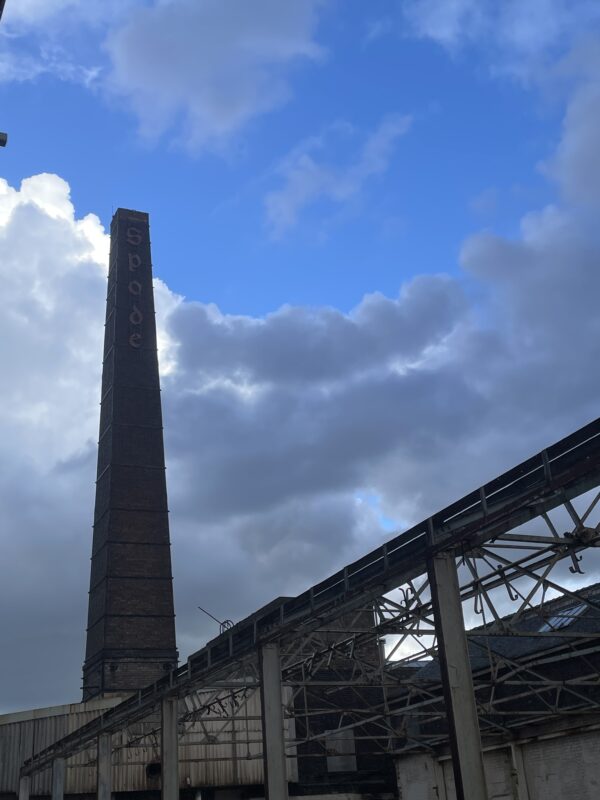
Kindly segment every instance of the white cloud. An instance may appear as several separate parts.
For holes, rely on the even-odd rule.
[[[190,149],[222,146],[253,118],[270,111],[286,101],[291,92],[287,77],[288,70],[296,64],[318,61],[323,57],[323,50],[314,39],[319,10],[324,0],[296,0],[293,4],[273,0],[170,0],[139,9],[125,24],[110,34],[108,48],[112,64],[110,83],[113,91],[121,95],[139,117],[142,134],[152,138],[172,129],[174,119],[184,132],[177,136]]]
[[[290,76],[295,67],[321,61],[326,53],[314,38],[321,10],[330,0],[294,0],[293,4],[272,0],[110,0],[95,4],[83,0],[24,0],[8,3],[0,34],[0,82],[34,81],[44,75],[101,89],[112,100],[119,98],[123,106],[137,117],[141,135],[154,141],[167,131],[171,138],[192,151],[208,148],[224,149],[250,121],[284,104],[291,97]]]
[[[32,81],[44,76],[103,89],[106,96],[120,99],[123,106],[137,117],[141,136],[154,141],[167,132],[172,140],[192,151],[227,148],[237,134],[252,120],[281,106],[291,97],[290,74],[297,65],[321,61],[326,53],[314,38],[320,11],[330,0],[296,0],[291,4],[273,0],[138,0],[104,0],[101,4],[80,0],[22,0],[8,3],[0,34],[0,82]]]
[[[41,175],[26,179],[17,190],[0,181],[0,272],[4,309],[0,318],[2,394],[0,409],[0,523],[3,556],[0,562],[0,629],[5,642],[11,641],[13,657],[5,660],[1,678],[12,688],[0,701],[0,707],[24,706],[52,699],[44,690],[45,678],[33,668],[36,650],[49,671],[54,696],[64,697],[68,686],[61,655],[73,660],[72,680],[81,659],[81,632],[85,623],[85,581],[83,565],[89,556],[89,532],[93,487],[90,482],[95,456],[99,380],[108,240],[96,216],[76,219],[66,183],[55,175]],[[76,682],[71,689],[76,697]]]
[[[566,49],[600,20],[600,7],[595,0],[527,0],[505,0],[499,3],[494,0],[404,0],[402,7],[405,19],[412,32],[418,36],[431,39],[452,51],[465,46],[479,48],[494,67],[510,71],[525,78],[538,71],[548,59]]]
[[[18,0],[12,2],[8,1],[3,17],[3,23],[12,24],[17,24],[40,25],[46,23],[48,19],[67,10],[71,11],[78,6],[82,5],[81,0]]]
[[[36,52],[26,52],[18,49],[9,44],[0,53],[0,82],[4,83],[15,82],[19,83],[33,81],[45,75],[50,75],[62,81],[79,84],[88,87],[96,82],[101,72],[100,67],[96,66],[87,67],[73,62],[70,57],[62,48],[43,46]]]
[[[444,0],[440,2],[436,0],[405,0],[404,7],[404,13],[417,35],[433,39],[445,46],[453,46],[457,43],[469,38],[483,25],[485,4],[474,0]]]
[[[14,0],[7,3],[0,28],[0,83],[34,81],[43,76],[51,76],[61,81],[80,84],[87,88],[97,84],[102,71],[102,57],[97,45],[108,25],[115,24],[139,0],[106,0],[102,3],[90,3],[83,0]]]
[[[333,204],[341,205],[360,194],[369,178],[383,174],[388,168],[398,139],[408,131],[412,121],[410,115],[388,115],[366,140],[353,162],[341,168],[328,164],[314,156],[314,152],[325,147],[325,137],[314,137],[296,147],[283,161],[278,170],[283,179],[283,187],[269,192],[265,199],[267,223],[271,233],[275,238],[280,237],[297,223],[300,213],[309,206],[321,200],[326,200]],[[339,130],[339,125],[334,127],[334,132]]]
[[[101,343],[103,311],[98,293],[103,285],[107,252],[107,240],[98,219],[90,215],[81,221],[75,219],[67,184],[57,176],[41,175],[23,181],[19,192],[9,188],[4,180],[0,184],[0,218],[2,225],[0,240],[0,273],[6,312],[0,321],[0,333],[3,343],[0,365],[4,397],[0,417],[5,428],[4,445],[10,447],[19,442],[19,451],[38,464],[61,461],[74,455],[93,432],[95,382],[90,379],[98,371],[98,356],[92,350]],[[65,386],[76,387],[74,394],[65,398]],[[64,436],[56,437],[57,426],[64,430]],[[54,375],[54,367],[60,368],[60,374]]]
[[[120,13],[138,5],[141,0],[104,0],[100,3],[91,3],[86,0],[8,0],[2,19],[2,27],[7,27],[12,36],[20,32],[42,29],[48,30],[50,25],[54,30],[68,28],[71,24],[107,22],[119,17]]]
[[[326,53],[315,37],[321,11],[330,0],[294,0],[293,4],[272,0],[110,0],[95,4],[83,0],[24,0],[8,3],[0,34],[0,82],[34,81],[44,75],[101,89],[112,100],[119,98],[123,106],[137,117],[141,135],[154,141],[164,134],[190,150],[227,148],[238,133],[252,120],[281,106],[291,97],[291,74],[296,67],[322,61]]]

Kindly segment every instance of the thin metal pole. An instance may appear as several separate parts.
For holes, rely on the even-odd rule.
[[[428,567],[441,672],[449,731],[457,800],[488,800],[476,704],[458,580],[455,555],[451,552],[436,555],[431,558]]]
[[[263,755],[265,778],[265,800],[287,800],[288,794],[284,737],[280,653],[278,643],[268,643],[261,647],[259,653],[261,680],[261,699],[263,746]]]

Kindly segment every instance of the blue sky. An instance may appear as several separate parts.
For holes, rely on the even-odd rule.
[[[100,70],[89,86],[60,74],[58,65],[34,80],[2,83],[0,93],[4,127],[10,131],[10,149],[3,154],[2,174],[14,185],[35,172],[55,172],[68,180],[79,213],[95,212],[106,227],[113,209],[121,204],[151,211],[156,272],[176,291],[191,299],[216,302],[225,312],[263,314],[283,304],[333,304],[348,311],[369,291],[395,294],[404,279],[422,272],[455,272],[462,238],[484,226],[512,235],[524,209],[552,198],[555,190],[540,175],[535,165],[548,157],[560,131],[561,104],[543,98],[523,80],[497,72],[478,44],[450,51],[429,38],[418,38],[396,2],[337,2],[316,4],[308,37],[319,52],[313,57],[298,56],[279,66],[287,97],[265,112],[252,114],[224,136],[191,145],[182,144],[181,113],[175,113],[162,134],[148,141],[153,125],[150,100],[143,100],[151,119],[140,122],[127,97],[115,97],[104,85],[110,70],[104,43],[111,30],[111,18],[98,25],[70,23],[65,37],[60,14],[39,27],[12,22],[9,2],[4,25],[5,38],[15,32],[13,51],[39,59],[39,49],[61,41],[60,59],[70,63],[82,56],[84,67]],[[361,181],[355,192],[337,202],[321,194],[299,210],[295,224],[275,233],[266,215],[265,199],[284,185],[283,166],[290,153],[312,139],[320,139],[311,156],[320,165],[343,174],[359,156],[365,142],[391,114],[411,117],[410,129],[392,142],[381,170]]]
[[[0,28],[0,129],[9,132],[9,146],[0,152],[0,342],[0,637],[11,659],[0,660],[0,712],[77,700],[84,646],[110,216],[118,205],[149,211],[151,222],[179,650],[183,658],[216,632],[198,604],[219,618],[240,619],[277,595],[295,594],[376,546],[398,529],[423,518],[598,416],[600,341],[600,231],[600,5],[592,0],[220,0],[8,0]],[[590,562],[584,581],[598,580],[599,568]]]

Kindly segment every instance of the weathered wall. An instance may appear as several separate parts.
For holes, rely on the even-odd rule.
[[[419,754],[396,761],[399,793],[402,800],[428,800],[443,796],[438,793],[438,787],[443,788],[444,783],[443,776],[443,769],[439,762],[430,756]]]
[[[530,800],[540,800],[548,798],[568,798],[568,800],[597,800],[600,796],[600,732],[591,732],[585,734],[548,740],[529,744],[524,747],[524,759],[527,784],[530,788]]]
[[[510,747],[485,752],[484,760],[489,800],[598,800],[600,793],[600,731],[566,735],[517,745],[522,755],[522,770]],[[400,800],[456,800],[456,796],[451,761],[446,758],[439,761],[427,755],[420,754],[396,761]]]

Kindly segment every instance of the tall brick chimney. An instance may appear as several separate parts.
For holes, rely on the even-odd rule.
[[[86,651],[83,673],[83,699],[132,692],[158,679],[177,664],[167,499],[148,214],[119,208],[112,219],[100,417],[98,460]]]

